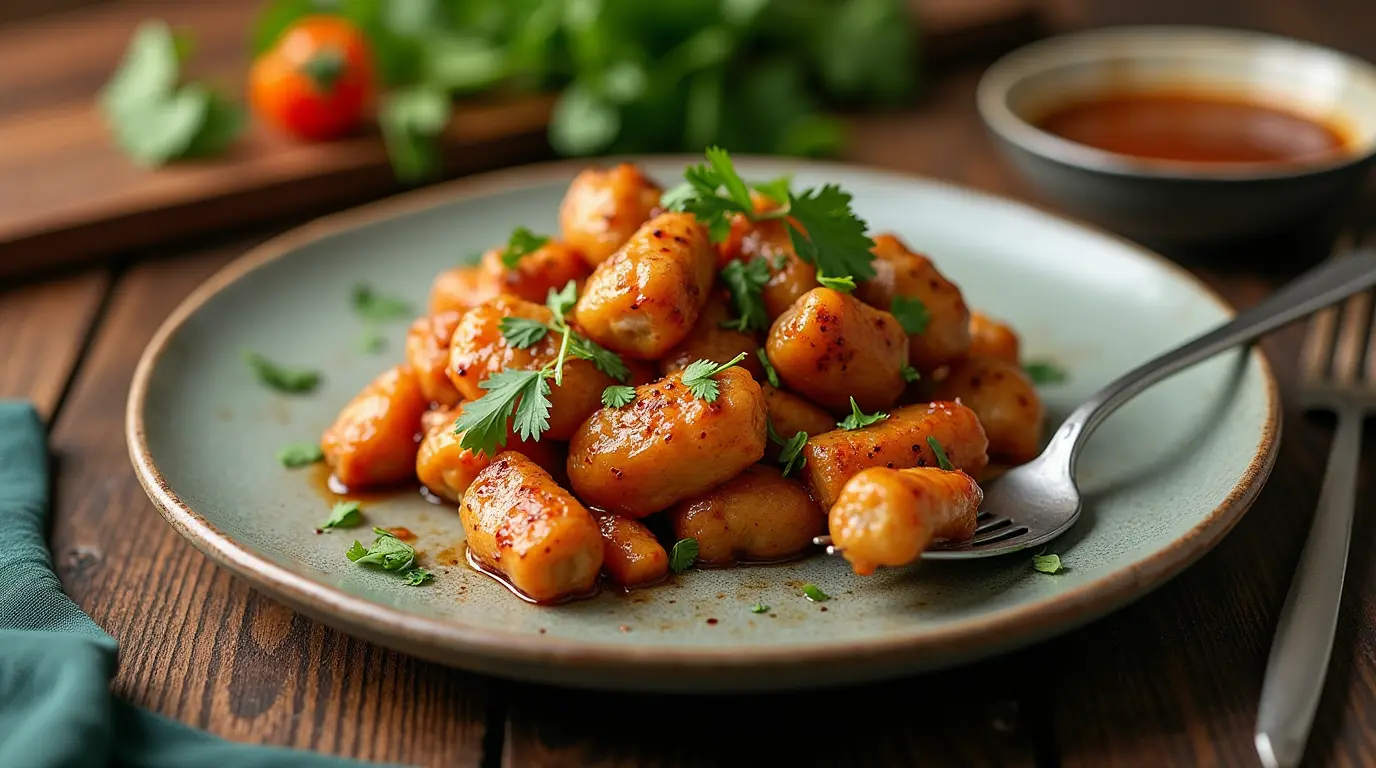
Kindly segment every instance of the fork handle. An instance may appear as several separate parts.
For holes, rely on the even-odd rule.
[[[1234,319],[1142,365],[1109,384],[1074,411],[1057,430],[1043,455],[1069,451],[1068,464],[1073,470],[1080,448],[1099,424],[1128,400],[1159,381],[1232,347],[1246,342],[1376,285],[1376,249],[1361,249],[1313,268],[1254,306],[1236,315]]]
[[[1282,610],[1266,669],[1257,718],[1255,746],[1265,768],[1290,768],[1300,763],[1322,690],[1334,639],[1347,560],[1355,501],[1355,488],[1364,418],[1361,412],[1345,411],[1338,414],[1338,429],[1332,445],[1315,516]]]

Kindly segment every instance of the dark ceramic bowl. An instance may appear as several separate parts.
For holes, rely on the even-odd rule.
[[[1008,54],[987,70],[978,87],[978,109],[1007,159],[1042,193],[1074,215],[1136,239],[1165,247],[1187,247],[1257,238],[1337,218],[1356,197],[1376,152],[1376,66],[1332,50],[1294,40],[1244,31],[1190,27],[1122,27],[1070,34],[1040,41]],[[1149,92],[1155,90],[1219,95],[1276,106],[1339,129],[1346,139],[1344,154],[1291,165],[1233,165],[1164,162],[1108,152],[1061,138],[1038,128],[1035,123],[1059,108],[1107,93]]]

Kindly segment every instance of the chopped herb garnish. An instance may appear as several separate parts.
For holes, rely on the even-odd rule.
[[[806,457],[802,452],[809,437],[806,432],[799,431],[791,438],[784,445],[780,455],[780,462],[783,466],[782,475],[788,477],[795,469],[800,470],[806,465]]]
[[[370,321],[385,321],[408,317],[412,312],[410,304],[403,299],[384,296],[376,293],[370,285],[363,283],[355,285],[352,295],[352,303],[355,310],[359,315]]]
[[[770,610],[770,606],[763,604],[757,603],[750,609],[752,613],[758,614],[762,614],[767,612]]]
[[[740,362],[746,357],[746,353],[742,352],[726,363],[718,364],[710,360],[698,360],[688,365],[683,371],[681,377],[683,382],[694,396],[709,402],[715,402],[719,394],[719,384],[713,377],[725,370],[734,366]]]
[[[500,254],[500,259],[504,267],[509,270],[516,268],[521,258],[541,248],[549,242],[549,237],[537,236],[525,227],[517,227],[512,233],[506,246]]]
[[[636,392],[634,387],[623,385],[613,385],[605,388],[602,394],[601,401],[605,407],[614,408],[620,408],[634,401],[636,397]]]
[[[791,194],[792,176],[786,175],[767,182],[751,182],[749,186],[779,204],[787,203]]]
[[[776,389],[781,387],[781,383],[777,371],[769,359],[764,348],[761,347],[756,350],[756,355],[760,362],[764,370],[768,384]]]
[[[501,332],[504,338],[513,346],[520,349],[526,349],[532,347],[546,336],[550,330],[548,326],[538,320],[522,317],[510,316],[502,318],[500,325]]]
[[[855,399],[851,396],[850,401],[852,413],[836,424],[841,430],[852,430],[859,429],[889,418],[889,414],[880,410],[872,415],[863,413]]]
[[[359,341],[358,346],[360,351],[366,354],[377,354],[384,350],[387,346],[385,338],[377,328],[370,324],[365,327]]]
[[[349,528],[356,527],[362,523],[363,518],[360,505],[357,501],[343,501],[335,504],[328,518],[320,527],[324,530],[339,528]]]
[[[277,460],[286,468],[297,468],[311,465],[320,462],[324,457],[323,453],[318,444],[310,443],[296,443],[282,447],[276,454]]]
[[[920,298],[915,297],[893,296],[889,311],[897,320],[907,334],[912,335],[924,333],[929,323],[930,316],[927,308]]]
[[[802,591],[807,599],[813,602],[823,602],[832,598],[815,585],[811,583],[803,584]]]
[[[954,470],[954,466],[949,460],[943,447],[936,437],[932,436],[927,436],[926,441],[936,457],[938,461],[938,465],[940,469],[948,471]]]
[[[856,289],[856,285],[854,281],[850,276],[832,277],[824,275],[819,271],[817,275],[817,281],[822,286],[834,290],[847,293],[854,291]]]
[[[409,586],[419,586],[428,581],[433,580],[434,576],[430,571],[422,568],[412,568],[403,572],[402,575],[405,584]]]
[[[921,374],[917,369],[910,365],[905,365],[901,372],[903,379],[908,383],[912,383],[921,379]]]
[[[1048,574],[1056,574],[1062,570],[1061,558],[1056,554],[1042,554],[1034,556],[1033,561],[1033,566],[1036,571]]]
[[[816,266],[820,274],[862,280],[874,277],[872,249],[875,243],[866,235],[866,223],[851,210],[851,196],[834,184],[805,190],[798,194],[789,191],[787,182],[771,182],[756,186],[772,197],[787,193],[779,208],[756,212],[747,186],[736,172],[726,151],[717,147],[706,149],[707,163],[690,166],[684,172],[686,183],[672,189],[662,197],[661,204],[671,210],[692,212],[708,229],[712,239],[719,243],[729,235],[732,216],[741,214],[755,221],[774,219],[786,219],[792,245],[799,258]]]
[[[321,377],[319,373],[310,369],[292,368],[280,365],[255,352],[245,351],[242,355],[261,383],[281,392],[298,394],[310,392],[318,386]]]
[[[763,288],[769,281],[771,274],[768,262],[763,259],[753,259],[747,262],[732,260],[721,269],[721,277],[731,294],[739,318],[723,323],[723,327],[734,329],[739,331],[762,330],[767,326],[768,320],[762,294]]]
[[[405,571],[414,563],[416,553],[414,548],[385,529],[374,527],[373,531],[378,537],[371,546],[366,548],[356,540],[346,554],[349,559],[358,564],[373,564],[389,571]]]
[[[700,546],[695,538],[686,538],[678,541],[673,545],[670,555],[670,566],[674,573],[680,573],[691,567],[696,561]]]
[[[1062,383],[1067,380],[1068,375],[1064,368],[1051,361],[1028,361],[1022,368],[1035,385],[1046,385]]]
[[[485,395],[466,404],[454,427],[455,434],[462,433],[460,448],[495,456],[498,449],[505,446],[508,430],[512,429],[523,440],[538,440],[549,425],[551,379],[555,386],[561,385],[565,360],[570,357],[590,360],[602,372],[624,383],[629,377],[629,369],[619,357],[576,332],[563,318],[577,301],[576,283],[571,280],[560,291],[550,290],[546,303],[556,317],[548,326],[521,318],[504,318],[502,324],[503,337],[514,346],[524,348],[537,342],[551,332],[559,334],[561,339],[556,358],[537,370],[505,370],[490,376],[478,386],[488,391]]]

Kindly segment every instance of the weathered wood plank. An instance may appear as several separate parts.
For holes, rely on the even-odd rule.
[[[72,373],[109,286],[110,278],[108,272],[97,270],[50,282],[15,287],[0,293],[0,398],[22,398],[32,401],[44,419],[50,418]]]

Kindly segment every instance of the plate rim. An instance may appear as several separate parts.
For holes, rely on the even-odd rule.
[[[713,678],[747,667],[759,678],[776,676],[781,669],[837,660],[845,667],[931,668],[1004,652],[1089,622],[1152,591],[1201,558],[1236,525],[1263,487],[1277,458],[1282,416],[1279,391],[1270,363],[1258,344],[1249,351],[1260,367],[1267,401],[1267,416],[1254,455],[1226,498],[1188,531],[1142,561],[1048,598],[917,634],[891,634],[793,647],[656,645],[635,646],[484,628],[409,612],[352,595],[270,561],[235,541],[178,496],[157,468],[147,444],[143,417],[151,375],[171,338],[194,313],[223,290],[250,273],[315,240],[441,205],[502,193],[563,179],[589,166],[626,162],[697,162],[698,155],[662,154],[579,158],[523,165],[448,181],[326,215],[271,238],[222,267],[189,293],[159,326],[142,353],[133,374],[125,411],[126,443],[137,478],[164,519],[202,553],[263,592],[348,633],[451,665],[494,674],[539,679],[525,670],[531,666],[574,665],[553,676],[565,681],[581,672],[633,669],[662,678],[683,678],[711,671]],[[1236,310],[1207,284],[1167,258],[1113,233],[1033,204],[919,174],[847,162],[740,154],[738,163],[791,163],[797,170],[848,171],[927,185],[1017,209],[1113,241],[1134,255],[1182,278],[1231,318]],[[599,687],[645,688],[621,679],[604,681]],[[721,690],[760,688],[741,678]],[[835,670],[817,677],[857,679],[868,675],[840,675]],[[765,688],[808,686],[809,680],[790,685],[766,684]],[[667,684],[649,686],[657,691],[686,687]]]

